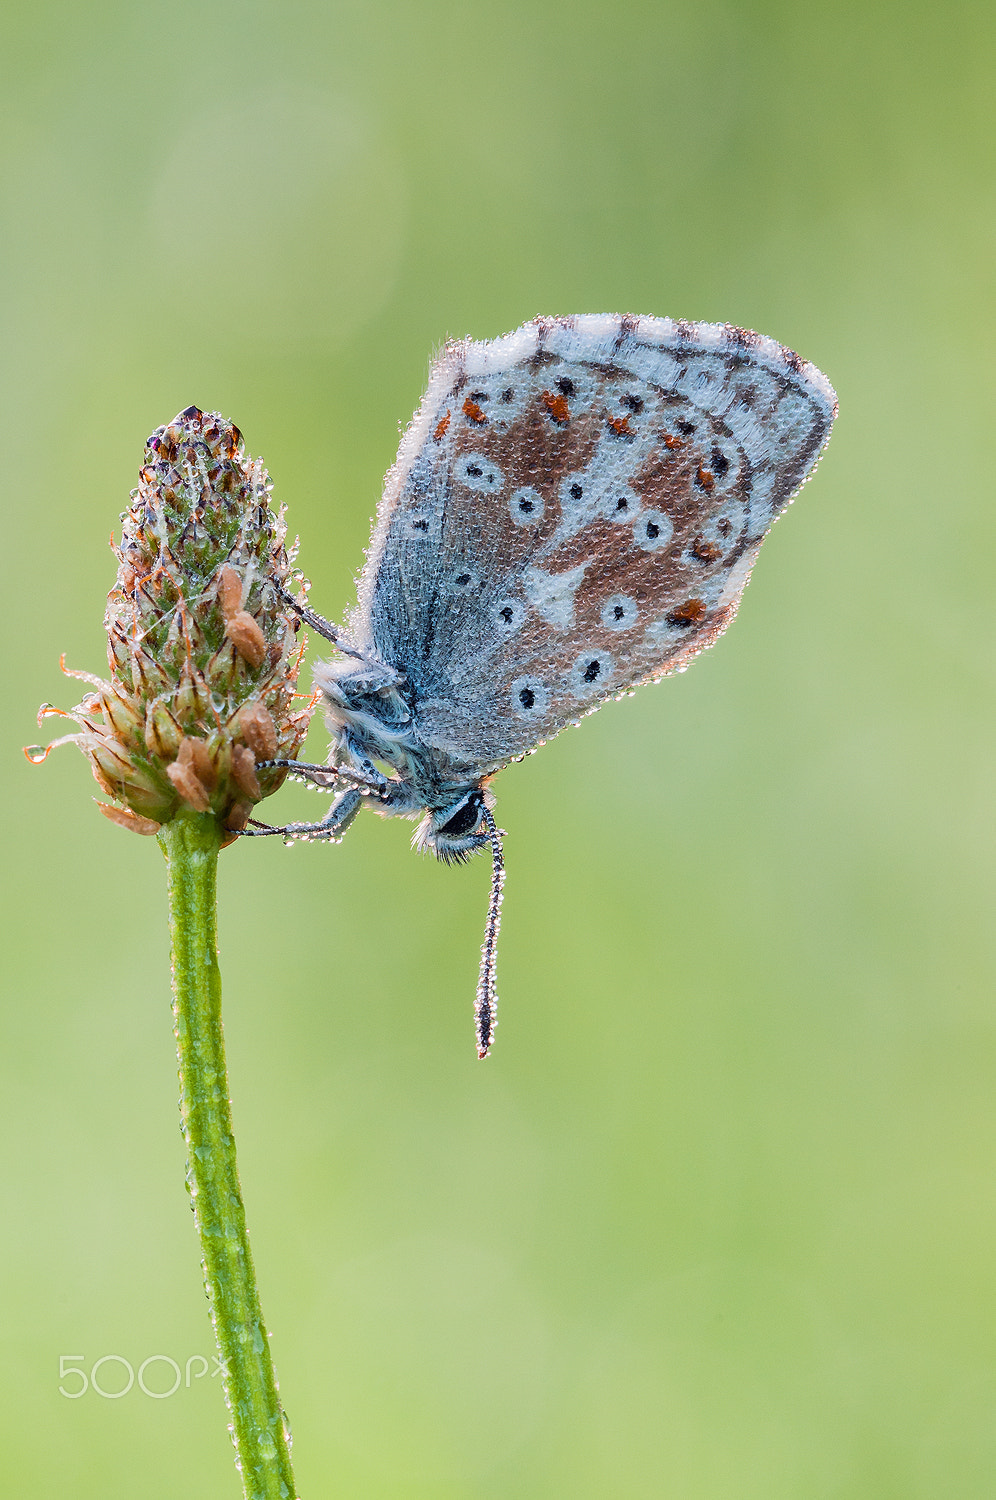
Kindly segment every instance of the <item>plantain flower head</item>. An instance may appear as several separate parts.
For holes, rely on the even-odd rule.
[[[98,805],[114,822],[150,834],[181,811],[213,812],[231,831],[243,826],[254,804],[277,790],[286,772],[258,767],[258,762],[296,757],[310,720],[311,705],[294,710],[296,680],[304,647],[295,637],[301,622],[286,601],[296,545],[288,551],[283,514],[270,509],[271,481],[261,461],[247,457],[239,430],[219,415],[190,407],[149,437],[139,483],[123,516],[117,578],[105,610],[110,680],[72,671],[93,689],[68,713],[44,704],[38,719],[56,713],[74,720],[78,730],[53,743],[75,742],[90,761],[95,778],[112,803]],[[40,762],[54,746],[28,748],[29,759]]]

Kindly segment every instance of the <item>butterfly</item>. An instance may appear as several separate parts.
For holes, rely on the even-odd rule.
[[[254,822],[245,832],[338,841],[365,802],[381,815],[420,818],[412,846],[454,863],[490,846],[493,876],[475,1006],[478,1056],[488,1055],[496,1022],[495,960],[505,866],[489,783],[495,773],[614,697],[681,669],[726,630],[736,612],[762,539],[812,471],[828,440],[838,406],[832,386],[816,368],[768,337],[734,327],[640,316],[582,315],[539,318],[496,340],[449,342],[432,365],[427,390],[388,473],[348,629],[343,632],[289,594],[285,599],[338,653],[314,671],[332,738],[327,765],[273,762],[336,794],[325,819],[278,829]]]

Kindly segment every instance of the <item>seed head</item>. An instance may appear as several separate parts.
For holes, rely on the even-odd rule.
[[[57,713],[74,720],[79,729],[54,743],[74,742],[90,758],[94,776],[113,805],[98,804],[108,817],[141,833],[152,833],[184,808],[213,813],[231,830],[243,826],[254,804],[277,790],[286,773],[258,767],[259,761],[294,758],[305,735],[312,707],[291,711],[303,647],[295,638],[301,622],[286,602],[296,544],[288,551],[283,513],[270,510],[270,479],[260,460],[247,457],[239,430],[220,416],[191,406],[149,438],[137,488],[123,517],[117,580],[108,597],[105,618],[110,676],[106,681],[82,672],[67,672],[91,684],[92,691],[69,713],[44,704],[38,719]],[[54,746],[28,748],[28,758],[40,762]]]

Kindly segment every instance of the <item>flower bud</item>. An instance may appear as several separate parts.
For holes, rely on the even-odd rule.
[[[184,809],[211,812],[230,830],[244,825],[254,803],[278,789],[285,772],[257,769],[257,761],[296,757],[307,728],[312,705],[292,711],[303,646],[296,638],[300,622],[282,596],[292,585],[293,548],[286,549],[284,516],[270,509],[270,480],[260,460],[247,457],[239,430],[219,415],[190,407],[149,438],[139,483],[123,516],[117,582],[108,597],[105,615],[110,681],[75,672],[95,689],[69,714],[79,731],[54,743],[73,740],[88,757],[99,786],[118,806],[99,804],[106,817],[146,834]],[[51,747],[30,747],[29,758],[40,761]]]

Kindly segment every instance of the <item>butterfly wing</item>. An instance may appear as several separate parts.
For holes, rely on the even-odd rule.
[[[769,338],[730,327],[610,315],[536,320],[500,340],[449,344],[432,368],[429,387],[389,473],[360,589],[353,630],[410,681],[419,736],[436,750],[485,772],[521,754],[614,695],[677,670],[717,639],[733,619],[764,534],[811,473],[829,437],[837,399],[821,372]]]

